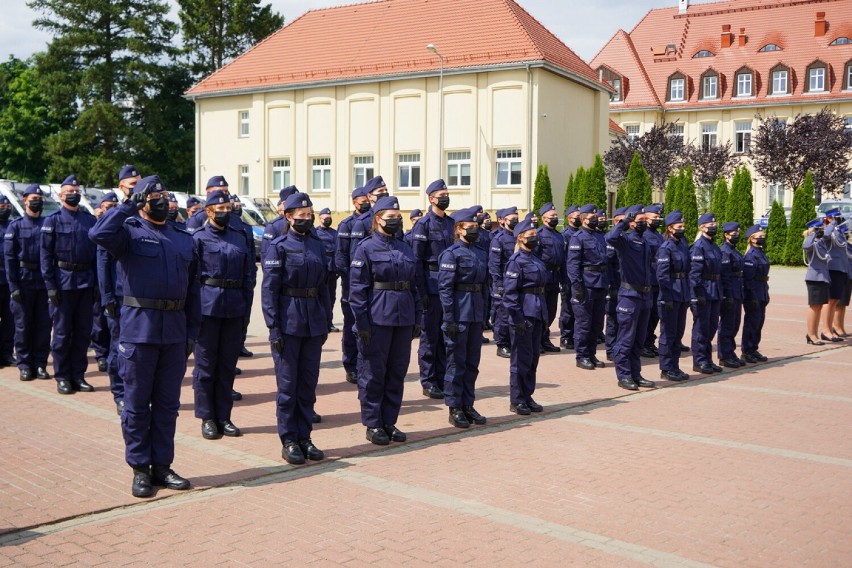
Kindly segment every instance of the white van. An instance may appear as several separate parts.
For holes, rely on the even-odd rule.
[[[24,215],[23,196],[23,191],[32,183],[28,182],[19,182],[11,180],[0,180],[0,194],[8,198],[13,207],[11,219],[17,219]],[[60,206],[59,203],[50,196],[50,188],[46,185],[39,185],[45,194],[42,216],[45,216],[58,210]]]

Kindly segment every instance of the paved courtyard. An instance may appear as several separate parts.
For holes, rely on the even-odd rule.
[[[761,350],[771,362],[677,384],[659,381],[658,388],[633,394],[617,387],[613,367],[589,372],[575,368],[573,351],[542,356],[535,399],[545,406],[545,413],[522,418],[508,412],[508,360],[496,358],[493,344],[484,346],[476,407],[489,418],[488,425],[461,431],[450,426],[443,403],[421,396],[414,353],[399,428],[409,433],[409,442],[380,448],[365,441],[355,386],[345,383],[337,334],[332,334],[324,350],[316,410],[325,417],[312,436],[327,460],[291,467],[281,459],[275,421],[274,374],[257,301],[249,345],[256,357],[241,360],[237,387],[245,397],[235,404],[233,419],[246,435],[237,439],[203,440],[193,412],[191,378],[184,380],[174,469],[194,482],[189,493],[160,489],[151,500],[130,497],[131,471],[123,461],[123,444],[106,377],[92,366],[86,378],[98,391],[60,397],[53,381],[19,382],[16,369],[0,369],[0,566],[99,566],[442,565],[505,566],[531,563],[547,566],[851,566],[852,554],[852,341],[820,347],[805,345],[803,271],[772,268],[771,299]],[[646,378],[658,379],[656,360],[644,359]],[[684,357],[681,367],[689,373],[692,360]]]

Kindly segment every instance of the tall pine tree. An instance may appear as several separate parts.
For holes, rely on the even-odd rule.
[[[723,178],[718,178],[712,197],[710,211],[716,214],[717,218],[725,215],[729,194],[727,181]]]
[[[626,186],[624,182],[623,182],[618,185],[616,194],[615,207],[617,209],[621,208],[626,206],[626,192],[627,194]]]
[[[808,222],[816,217],[814,193],[813,175],[810,171],[806,174],[803,184],[795,190],[790,223],[788,227],[784,256],[786,265],[797,266],[802,266],[804,263],[803,259],[802,246],[804,240],[803,233]]]
[[[684,219],[686,234],[690,239],[697,233],[697,222],[698,216],[696,190],[692,168],[688,167],[681,172],[680,181],[680,188],[678,192],[678,205],[677,209],[681,210]]]
[[[596,205],[597,209],[607,209],[607,203],[606,175],[603,160],[600,154],[597,154],[593,165],[588,174],[588,189],[590,202]]]
[[[629,167],[625,184],[627,189],[625,205],[630,206],[636,204],[648,205],[651,200],[651,186],[650,177],[642,164],[638,150],[634,154]]]
[[[665,192],[665,204],[664,211],[666,215],[677,208],[678,195],[680,187],[680,183],[681,171],[673,171],[670,173]]]
[[[533,203],[533,210],[537,212],[544,203],[552,203],[553,199],[551,182],[549,176],[547,164],[539,164],[534,186]]]
[[[564,209],[566,209],[570,206],[576,204],[576,192],[574,188],[575,183],[574,180],[574,174],[570,173],[566,186],[566,190],[564,200]]]
[[[581,206],[590,202],[587,179],[587,170],[581,166],[577,170],[575,176],[575,198],[578,205]]]
[[[778,201],[773,201],[766,230],[766,246],[765,251],[771,264],[783,264],[785,257],[785,249],[787,237],[787,225],[784,208]]]
[[[748,227],[752,225],[754,220],[753,211],[752,179],[749,170],[744,166],[737,169],[731,191],[726,203],[724,221],[729,222],[735,222],[739,223],[741,231],[745,231]],[[741,252],[745,250],[747,244],[745,239],[741,239],[738,248]]]

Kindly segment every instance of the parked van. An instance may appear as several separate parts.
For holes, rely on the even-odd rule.
[[[19,182],[11,180],[0,180],[0,194],[8,198],[12,206],[12,212],[11,219],[17,219],[24,215],[24,209],[22,197],[23,192],[30,182]],[[58,202],[50,196],[50,188],[46,185],[39,185],[45,194],[42,216],[45,216],[53,212],[58,210],[60,206]]]
[[[831,200],[823,201],[817,208],[817,213],[820,217],[828,211],[839,208],[841,210],[841,214],[845,217],[852,217],[852,199],[844,199],[840,200]]]

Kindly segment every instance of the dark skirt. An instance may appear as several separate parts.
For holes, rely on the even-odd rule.
[[[830,286],[829,283],[818,281],[806,281],[808,297],[808,306],[828,304],[829,290]]]
[[[845,297],[846,289],[846,285],[848,278],[847,272],[843,271],[829,270],[830,280],[829,299],[835,300],[839,300]]]
[[[848,307],[850,303],[850,297],[852,297],[852,278],[847,279],[846,285],[845,294],[840,300],[837,305],[841,306]]]

